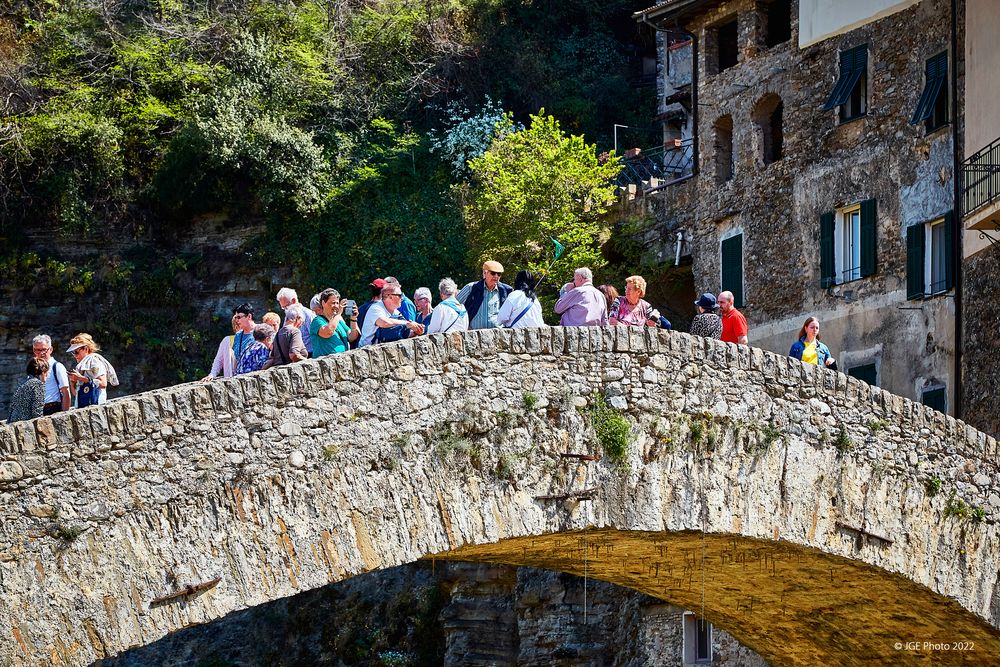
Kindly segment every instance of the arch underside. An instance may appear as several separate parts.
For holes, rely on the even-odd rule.
[[[630,588],[701,614],[775,665],[846,665],[857,664],[942,665],[989,664],[1000,656],[1000,632],[960,605],[905,578],[867,564],[784,541],[767,541],[734,534],[724,535],[693,531],[653,532],[595,528],[465,546],[425,558],[435,560],[458,560],[544,568],[597,579]]]

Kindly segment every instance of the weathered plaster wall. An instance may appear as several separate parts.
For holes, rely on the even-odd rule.
[[[977,424],[982,430],[995,436],[1000,433],[1000,411],[997,404],[1000,399],[1000,339],[997,334],[1000,330],[1000,312],[991,305],[992,297],[1000,287],[1000,246],[994,245],[966,260],[964,267],[964,284],[966,304],[963,314],[964,343],[963,354],[963,386],[964,398],[963,415],[968,422]]]
[[[416,339],[203,385],[187,385],[0,429],[0,582],[2,592],[0,649],[14,664],[82,664],[154,641],[170,631],[366,572],[431,556],[555,569],[622,584],[691,610],[704,601],[706,617],[773,664],[825,664],[853,657],[915,665],[929,656],[892,648],[898,638],[975,642],[983,652],[934,656],[955,664],[1000,653],[1000,624],[997,442],[951,418],[844,376],[754,349],[649,329],[554,329],[487,331]],[[601,392],[627,413],[634,439],[626,470],[607,459],[587,463],[561,454],[597,450],[592,423],[582,411]],[[219,576],[220,584],[205,593],[153,605],[151,599]]]
[[[996,35],[1000,33],[1000,13],[994,0],[965,0],[966,11],[965,32],[965,130],[964,153],[967,158],[1000,137],[1000,107],[997,103],[997,92],[1000,88],[1000,51],[996,47]]]
[[[698,99],[700,174],[693,180],[655,194],[653,208],[665,231],[680,228],[693,232],[692,251],[697,292],[721,290],[720,241],[729,234],[743,232],[745,313],[750,323],[750,343],[786,354],[808,314],[820,317],[824,339],[838,357],[864,358],[879,350],[880,387],[918,401],[925,386],[947,385],[949,411],[954,407],[954,305],[949,295],[918,301],[906,301],[906,227],[938,219],[952,208],[953,173],[951,125],[927,135],[923,125],[908,124],[924,86],[925,58],[950,47],[950,3],[946,0],[924,0],[844,34],[801,49],[795,47],[799,26],[793,15],[791,41],[767,49],[760,38],[760,14],[751,0],[715,3],[684,26],[699,35],[703,48]],[[820,286],[819,215],[871,198],[877,199],[877,265],[875,275],[826,289]],[[840,72],[838,50],[868,43],[868,115],[839,125],[835,111],[820,111]],[[761,130],[752,121],[753,106],[768,94],[780,95],[783,105],[783,158],[770,164],[763,164]],[[711,50],[712,28],[735,14],[738,19],[740,64],[720,73],[712,73]],[[718,177],[714,123],[726,114],[733,118],[734,178],[724,183]]]

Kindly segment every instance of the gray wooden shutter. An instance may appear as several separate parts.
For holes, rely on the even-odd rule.
[[[877,230],[876,217],[876,203],[874,198],[861,202],[860,239],[861,258],[860,273],[862,277],[873,275],[876,271],[877,258],[876,245]]]

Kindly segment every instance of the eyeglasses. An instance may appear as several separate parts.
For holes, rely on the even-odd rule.
[[[237,320],[243,319],[247,315],[240,314],[236,314],[235,316],[234,314],[234,319]]]
[[[490,271],[488,271],[489,274],[496,277],[500,277],[504,274],[502,272]]]
[[[401,297],[402,295],[402,293],[392,293],[385,295],[388,296],[397,297]]]

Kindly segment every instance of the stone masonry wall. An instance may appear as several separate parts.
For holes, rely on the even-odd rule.
[[[851,651],[903,664],[920,656],[897,655],[886,640],[920,627],[925,636],[962,634],[987,651],[1000,618],[997,572],[998,449],[996,441],[949,417],[851,378],[756,349],[650,329],[553,328],[431,336],[309,361],[215,383],[184,385],[0,429],[0,583],[2,587],[0,650],[13,665],[86,664],[156,640],[168,632],[366,572],[433,555],[576,571],[583,563],[574,531],[594,530],[593,576],[640,590],[690,609],[704,599],[707,617],[774,664],[841,659],[835,636],[852,635]],[[628,417],[632,439],[625,462],[572,463],[563,452],[598,452],[590,407],[599,394]],[[678,571],[691,568],[700,534],[701,567],[720,568],[695,588],[675,585]],[[207,592],[154,604],[153,599],[219,577]],[[589,488],[589,502],[545,500]],[[637,568],[626,555],[647,553]],[[821,600],[825,624],[813,625]],[[769,564],[748,570],[746,557]]]
[[[700,39],[698,104],[699,176],[654,195],[653,208],[664,229],[683,229],[690,235],[696,291],[720,291],[720,242],[727,235],[743,233],[744,312],[750,323],[750,343],[784,354],[790,348],[806,315],[819,316],[825,343],[850,366],[876,363],[879,387],[918,401],[924,388],[942,385],[953,391],[954,326],[952,298],[946,296],[906,301],[906,227],[938,219],[953,207],[952,141],[955,122],[927,134],[923,125],[909,123],[923,89],[925,60],[940,51],[957,52],[950,44],[950,3],[946,0],[925,0],[904,10],[803,49],[798,49],[797,2],[792,2],[792,38],[768,49],[763,42],[761,3],[752,0],[706,3],[707,8],[684,23]],[[820,282],[819,215],[872,198],[877,200],[876,274],[825,290]],[[868,114],[850,122],[838,123],[836,111],[820,111],[839,77],[839,50],[868,44]],[[783,102],[783,148],[781,160],[764,165],[762,129],[753,121],[756,105],[774,94]],[[715,74],[711,54],[713,27],[736,16],[738,22],[739,64]],[[735,175],[723,183],[717,172],[715,122],[725,116],[732,116]]]

